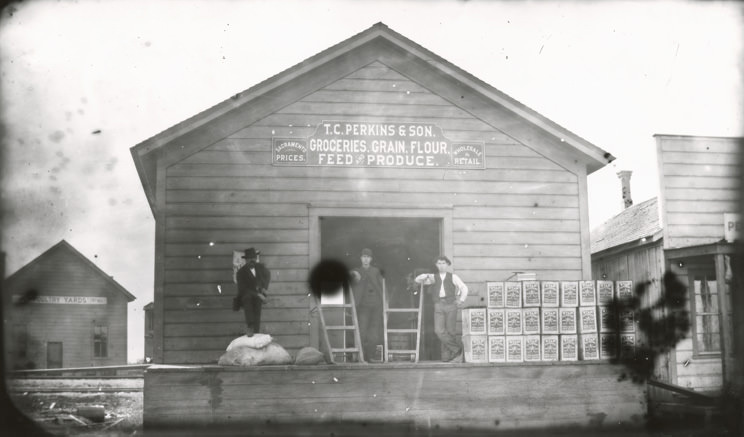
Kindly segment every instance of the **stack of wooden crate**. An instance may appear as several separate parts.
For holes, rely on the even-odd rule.
[[[488,296],[487,307],[463,309],[463,340],[466,362],[516,363],[520,362],[567,361],[609,359],[616,357],[617,353],[632,354],[635,346],[635,322],[632,310],[622,311],[615,317],[612,304],[614,299],[625,300],[633,296],[632,283],[628,281],[529,281],[487,282],[486,287]]]

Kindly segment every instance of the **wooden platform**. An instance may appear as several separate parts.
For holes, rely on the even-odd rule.
[[[503,365],[423,362],[425,363],[345,364],[310,366],[267,366],[248,368],[213,366],[152,366],[145,372],[143,421],[145,427],[236,425],[262,423],[335,424],[347,422],[392,423],[426,429],[464,428],[485,430],[557,427],[641,427],[646,410],[645,386],[618,380],[623,368],[606,363],[534,364]]]

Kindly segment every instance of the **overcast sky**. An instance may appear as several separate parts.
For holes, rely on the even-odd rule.
[[[742,137],[742,9],[738,2],[716,3],[651,2],[592,2],[314,1],[29,1],[4,9],[0,26],[1,109],[5,132],[2,142],[2,250],[6,252],[6,274],[12,273],[64,238],[138,298],[130,304],[129,361],[143,357],[143,306],[153,299],[154,221],[128,149],[181,121],[381,21],[416,42],[617,157],[617,161],[589,177],[590,226],[594,228],[621,211],[620,186],[615,172],[633,170],[632,191],[635,204],[656,196],[658,191],[654,133]]]

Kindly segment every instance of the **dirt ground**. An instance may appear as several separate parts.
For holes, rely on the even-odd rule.
[[[31,420],[42,431],[53,435],[98,436],[120,436],[142,434],[142,417],[143,397],[141,392],[114,392],[74,393],[70,392],[50,393],[11,393],[10,398],[18,412]],[[102,414],[89,414],[90,412],[97,413],[102,412]]]

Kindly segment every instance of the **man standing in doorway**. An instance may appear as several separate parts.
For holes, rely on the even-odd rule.
[[[245,249],[243,257],[247,263],[238,270],[236,277],[238,293],[237,301],[244,311],[246,326],[246,336],[250,337],[255,333],[259,333],[262,305],[266,298],[266,294],[271,278],[270,270],[263,264],[258,262],[260,251],[253,248]]]
[[[382,344],[382,297],[383,277],[379,269],[371,264],[373,257],[372,251],[364,247],[360,257],[362,265],[352,270],[351,274],[353,282],[352,288],[353,290],[364,356],[366,360],[372,360],[376,355],[376,346]]]
[[[460,278],[455,274],[447,271],[452,262],[445,256],[440,256],[434,261],[438,271],[438,274],[421,274],[414,279],[417,283],[428,285],[434,301],[434,320],[435,332],[441,343],[441,360],[448,362],[462,362],[462,343],[456,334],[457,309],[463,306],[468,293],[468,288]]]

